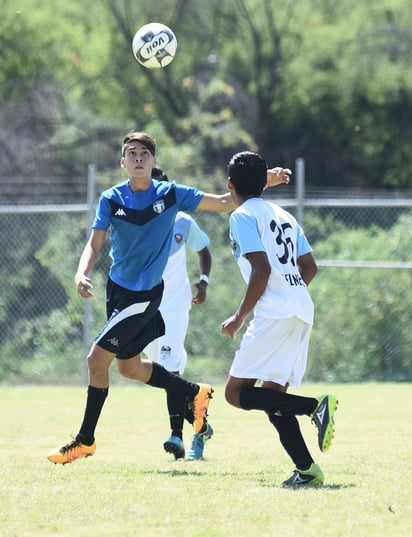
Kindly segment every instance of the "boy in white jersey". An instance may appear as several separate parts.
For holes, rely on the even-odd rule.
[[[159,181],[152,178],[152,171],[156,164],[156,141],[145,132],[131,131],[124,137],[120,165],[128,171],[128,179],[103,192],[100,197],[91,233],[81,256],[75,278],[76,289],[83,298],[90,299],[93,295],[93,285],[89,276],[98,258],[108,230],[110,229],[111,250],[110,255],[112,261],[107,282],[107,321],[92,345],[87,358],[89,383],[83,421],[75,439],[62,447],[52,450],[47,457],[51,462],[63,464],[94,455],[96,448],[94,433],[109,390],[109,367],[115,357],[121,375],[168,391],[183,394],[193,415],[194,434],[205,431],[208,404],[213,390],[210,385],[190,382],[168,371],[162,365],[141,358],[141,352],[151,341],[164,334],[164,322],[158,309],[163,291],[162,276],[168,259],[176,214],[180,211],[202,210],[212,212],[225,212],[233,210],[234,206],[230,194],[220,195],[207,194],[193,187]],[[267,185],[272,186],[288,181],[290,171],[282,168],[276,168],[267,171]],[[114,452],[116,456],[120,449],[114,445]]]
[[[150,360],[160,363],[169,371],[183,375],[187,360],[187,354],[184,343],[189,323],[189,314],[192,304],[199,305],[205,301],[212,260],[209,248],[209,237],[189,214],[178,211],[173,228],[173,238],[166,267],[163,274],[164,288],[162,299],[159,308],[165,323],[165,334],[151,342],[143,351]],[[174,455],[175,459],[185,458],[190,461],[202,458],[205,442],[213,436],[213,427],[208,422],[204,433],[193,433],[190,447],[186,454],[183,439],[183,427],[185,418],[192,424],[193,416],[187,409],[185,399],[180,393],[168,391],[166,395],[171,433],[170,437],[163,444],[165,451]],[[199,280],[194,284],[195,292],[193,296],[187,268],[186,251],[187,247],[198,255],[199,275]],[[167,175],[159,168],[153,168],[151,177],[164,181],[168,181]]]
[[[228,167],[228,188],[237,207],[230,217],[230,236],[233,254],[247,285],[246,292],[236,312],[222,323],[222,332],[234,338],[242,327],[249,313],[253,310],[254,316],[242,338],[231,367],[225,390],[227,403],[245,410],[258,409],[266,412],[270,421],[277,430],[282,445],[295,464],[293,475],[282,484],[286,486],[317,485],[323,483],[324,477],[320,468],[311,457],[302,435],[296,415],[309,415],[318,427],[318,441],[320,450],[325,451],[329,448],[334,432],[333,416],[337,405],[336,396],[326,395],[314,398],[296,396],[285,393],[289,386],[299,387],[305,371],[314,310],[307,286],[316,275],[317,265],[311,253],[311,248],[301,228],[293,216],[275,204],[267,202],[260,197],[266,184],[267,164],[259,154],[245,151],[233,156]],[[255,386],[259,379],[262,383],[260,387]]]

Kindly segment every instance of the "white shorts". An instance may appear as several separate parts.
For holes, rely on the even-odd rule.
[[[169,371],[174,372],[178,371],[182,375],[186,366],[187,358],[187,353],[185,349],[184,344],[189,322],[189,310],[186,309],[160,310],[165,323],[165,335],[151,342],[143,351],[147,358],[162,365]]]
[[[286,319],[253,319],[249,324],[234,358],[230,371],[230,375],[237,378],[243,378],[274,382],[284,386],[287,382],[292,387],[300,387],[306,368],[309,342],[312,326],[295,317]]]

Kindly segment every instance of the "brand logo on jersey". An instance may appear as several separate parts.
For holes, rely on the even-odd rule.
[[[161,214],[165,209],[165,205],[164,200],[158,200],[153,203],[153,209],[157,214]]]
[[[108,342],[109,343],[115,347],[118,347],[119,345],[119,340],[116,338],[112,338],[107,340]]]
[[[115,212],[115,216],[126,216],[126,211],[125,213],[124,209],[120,208]]]
[[[178,233],[174,236],[176,242],[179,243],[183,240],[183,238],[182,234]]]

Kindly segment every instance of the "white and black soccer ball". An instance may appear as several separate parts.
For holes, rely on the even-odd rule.
[[[132,42],[132,50],[135,57],[138,62],[145,67],[150,69],[159,68],[163,68],[170,64],[174,58],[177,47],[177,40],[175,35],[169,27],[161,23],[154,22],[142,26],[136,33]]]

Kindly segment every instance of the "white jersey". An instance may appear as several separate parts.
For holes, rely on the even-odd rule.
[[[187,270],[186,251],[186,246],[196,253],[209,245],[209,239],[206,233],[202,230],[191,216],[183,212],[178,212],[176,218],[173,229],[173,237],[167,265],[163,274],[164,286],[164,291],[162,300],[159,310],[179,307],[190,308],[192,299],[192,292]]]
[[[158,362],[169,371],[178,372],[183,375],[187,359],[187,355],[184,344],[189,322],[189,312],[192,302],[192,292],[187,270],[186,255],[186,246],[197,253],[209,245],[209,238],[200,228],[192,217],[183,212],[178,212],[174,223],[172,243],[167,264],[163,274],[164,286],[164,292],[159,309],[165,322],[165,335],[151,342],[143,351],[150,360]]]
[[[259,198],[250,198],[237,208],[230,216],[230,236],[233,254],[245,282],[249,282],[251,266],[246,257],[246,253],[261,251],[265,251],[271,266],[271,273],[265,290],[255,306],[254,313],[255,317],[278,319],[290,318],[295,316],[304,322],[312,325],[314,316],[314,306],[306,285],[299,272],[296,259],[300,256],[312,251],[301,227],[292,215],[277,205]]]

